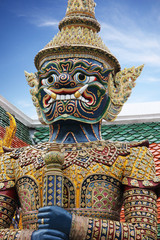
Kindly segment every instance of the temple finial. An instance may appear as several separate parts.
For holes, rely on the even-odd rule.
[[[95,5],[96,5],[94,1],[95,0],[69,0],[68,3],[68,5],[66,13],[67,17],[68,15],[77,14],[82,14],[90,16],[95,17]]]
[[[59,24],[59,28],[61,31],[64,27],[69,26],[69,27],[74,26],[81,26],[92,29],[95,32],[99,32],[100,30],[100,25],[96,19],[95,16],[95,4],[94,0],[68,0],[68,4],[66,12],[66,15]]]

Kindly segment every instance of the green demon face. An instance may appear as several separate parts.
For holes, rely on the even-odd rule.
[[[108,94],[108,89],[107,84],[109,75],[114,69],[108,69],[101,63],[92,59],[83,59],[73,58],[71,59],[64,59],[45,62],[40,70],[37,74],[39,80],[38,93],[36,94],[42,114],[45,123],[50,124],[62,120],[73,120],[88,123],[97,123],[102,119],[106,112],[110,100]]]

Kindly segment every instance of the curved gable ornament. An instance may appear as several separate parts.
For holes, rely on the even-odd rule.
[[[15,119],[10,113],[6,112],[9,117],[10,121],[10,126],[5,128],[7,129],[6,130],[4,138],[0,140],[0,155],[3,154],[4,150],[3,152],[3,147],[4,147],[10,148],[11,147],[12,141],[15,135],[16,131],[16,123]]]

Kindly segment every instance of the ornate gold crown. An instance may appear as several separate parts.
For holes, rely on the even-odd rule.
[[[106,62],[115,69],[115,72],[118,72],[120,69],[120,65],[117,59],[116,59],[105,45],[102,40],[98,33],[100,30],[100,25],[95,17],[95,4],[94,0],[68,0],[68,5],[66,15],[59,24],[59,31],[57,35],[36,55],[35,60],[35,67],[39,70],[44,61],[48,59],[52,59],[62,57],[66,54],[69,54],[70,57],[78,56],[78,54],[82,55],[93,56]]]

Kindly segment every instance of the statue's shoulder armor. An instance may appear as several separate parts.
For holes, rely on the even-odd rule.
[[[145,142],[138,143],[132,142],[130,148],[130,154],[126,157],[122,183],[125,185],[144,188],[149,187],[156,187],[156,185],[160,182],[160,178],[156,177],[156,172],[154,159],[152,154],[149,149],[149,145],[148,141],[143,141]]]
[[[123,156],[125,157],[130,156],[131,153],[133,148],[138,148],[147,147],[147,148],[149,147],[149,143],[147,139],[146,141],[138,142],[123,142],[115,141],[117,142],[108,141],[104,141],[105,143],[105,147],[109,149],[108,150],[110,157],[112,154],[112,164],[110,165],[113,165],[116,160],[117,160],[119,156]]]
[[[7,152],[3,153],[0,157],[0,190],[3,190],[14,187],[15,184],[13,164],[11,154],[12,156],[12,152],[8,151],[10,152]]]
[[[37,169],[41,168],[44,165],[43,156],[50,148],[51,143],[39,143],[41,144],[34,145],[30,145],[26,147],[16,149],[12,152],[11,156],[12,158],[17,160],[20,167],[22,168],[31,164],[34,164],[34,167]]]
[[[132,147],[136,147],[142,145],[142,143],[137,143],[133,142],[134,143],[118,142],[114,142],[106,140],[100,140],[102,141],[89,142],[85,143],[71,144],[64,144],[61,149],[63,153],[64,151],[65,157],[65,161],[63,167],[64,169],[74,164],[78,165],[82,167],[87,168],[92,162],[96,162],[109,167],[113,165],[117,160],[119,156],[124,156],[124,157],[129,155]]]
[[[151,178],[151,176],[155,175],[155,165],[154,161],[153,156],[148,147],[149,147],[149,145],[148,141],[147,141],[137,144],[135,142],[130,144],[130,153],[127,157],[126,159],[125,170],[125,174],[131,176],[129,177],[138,178]]]
[[[130,154],[132,148],[141,147],[147,147],[148,149],[149,145],[149,144],[148,140],[146,140],[139,142],[134,141],[130,142],[122,142],[118,141],[114,142],[106,140],[105,142],[108,146],[108,144],[112,144],[116,146],[115,147],[119,150],[119,153],[123,154],[121,155],[126,155]]]

